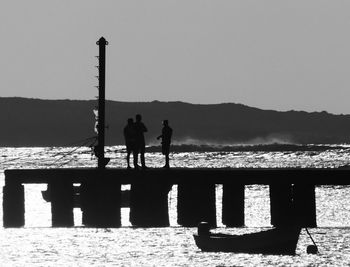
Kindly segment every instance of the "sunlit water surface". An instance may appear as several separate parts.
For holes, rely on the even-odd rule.
[[[224,253],[203,253],[196,247],[192,235],[197,229],[180,227],[176,223],[176,185],[169,194],[170,219],[171,227],[163,228],[132,228],[128,220],[129,211],[126,207],[122,209],[122,228],[100,229],[82,227],[80,209],[74,210],[76,228],[51,228],[50,204],[45,202],[41,196],[41,191],[46,189],[45,185],[25,185],[26,202],[25,227],[17,229],[4,229],[0,223],[0,266],[349,266],[350,258],[350,186],[328,186],[316,188],[318,228],[310,230],[319,247],[320,255],[310,255],[306,253],[306,247],[312,244],[304,229],[299,239],[296,256],[278,256]],[[350,165],[349,148],[345,146],[341,149],[320,151],[238,152],[191,152],[175,153],[171,155],[171,164],[175,167],[214,167],[218,168],[227,167],[324,167],[333,168]],[[89,148],[0,148],[0,186],[4,185],[4,175],[3,170],[13,168],[91,167],[96,167],[96,160],[91,156]],[[269,203],[269,190],[267,186],[247,186],[245,204],[246,228],[224,228],[220,220],[222,187],[217,185],[217,219],[219,227],[216,231],[231,233],[244,233],[259,230],[270,226]],[[107,147],[107,154],[111,159],[108,167],[125,167],[125,153],[122,147]],[[164,162],[161,153],[147,153],[147,163],[148,167],[161,167]],[[0,208],[0,218],[3,212]]]

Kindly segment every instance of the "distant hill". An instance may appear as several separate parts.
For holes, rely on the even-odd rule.
[[[174,142],[189,144],[196,142],[201,143],[234,144],[271,143],[275,142],[304,144],[311,143],[317,144],[322,143],[330,144],[335,143],[350,143],[350,115],[335,115],[324,112],[316,112],[310,113],[299,111],[280,112],[269,110],[263,110],[242,105],[230,103],[206,105],[201,105],[178,102],[126,102],[106,101],[106,123],[109,127],[106,131],[106,145],[124,144],[122,131],[128,117],[134,117],[138,113],[143,114],[143,120],[150,131],[146,134],[147,143],[153,145],[159,142],[154,138],[160,134],[162,119],[168,119],[174,131]],[[1,125],[0,138],[0,146],[65,146],[94,135],[94,115],[92,111],[98,102],[91,100],[87,101],[69,100],[46,100],[19,98],[0,98],[0,121]]]

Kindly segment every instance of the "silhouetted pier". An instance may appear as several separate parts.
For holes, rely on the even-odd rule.
[[[177,209],[179,225],[188,226],[195,226],[201,221],[208,221],[214,228],[216,224],[216,206],[215,185],[223,184],[222,215],[222,221],[226,226],[237,227],[244,225],[244,191],[245,185],[258,184],[270,186],[271,224],[277,226],[286,225],[296,220],[304,226],[316,227],[315,185],[350,185],[350,169],[324,169],[320,168],[280,169],[232,169],[216,169],[210,168],[204,169],[186,168],[137,170],[119,169],[37,169],[5,170],[5,185],[3,191],[3,218],[5,227],[20,227],[24,225],[24,184],[47,184],[50,189],[51,198],[52,226],[74,226],[73,212],[74,204],[74,194],[73,185],[79,185],[80,191],[80,199],[84,225],[94,227],[121,227],[121,185],[131,185],[130,198],[130,221],[134,226],[145,227],[162,227],[169,226],[168,203],[168,193],[173,185],[178,185]]]
[[[83,224],[92,227],[121,227],[121,184],[131,184],[130,203],[130,221],[134,226],[147,227],[169,227],[168,200],[168,193],[174,184],[178,185],[177,209],[178,217],[178,224],[184,226],[196,226],[201,221],[207,221],[212,227],[216,227],[216,208],[215,185],[223,184],[222,215],[222,222],[227,226],[239,227],[244,225],[244,191],[245,185],[254,184],[270,185],[271,224],[277,226],[293,223],[297,220],[302,226],[316,226],[315,185],[350,185],[350,169],[188,169],[152,169],[142,170],[110,169],[105,167],[109,159],[104,156],[105,142],[105,68],[106,46],[108,42],[102,36],[97,42],[99,49],[99,58],[98,112],[96,128],[97,132],[97,144],[94,149],[97,160],[97,169],[57,169],[5,170],[5,185],[3,189],[3,227],[19,227],[24,226],[25,203],[24,184],[44,183],[48,185],[50,195],[52,219],[52,226],[65,227],[74,226],[73,210],[77,193],[76,184],[79,184],[79,198],[83,216]]]

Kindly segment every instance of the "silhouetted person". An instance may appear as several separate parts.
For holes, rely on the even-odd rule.
[[[170,167],[169,162],[169,156],[171,140],[173,130],[169,127],[168,122],[168,120],[164,120],[163,123],[162,134],[156,138],[158,139],[162,139],[161,143],[162,145],[162,154],[165,155],[165,160],[166,162],[164,167],[162,168],[168,168]]]
[[[124,132],[123,130],[125,142],[127,153],[127,158],[126,156],[127,162],[127,167],[129,170],[130,166],[130,154],[135,151],[136,136],[134,123],[132,118],[130,118],[127,120],[127,124],[124,128]]]
[[[141,162],[142,168],[146,169],[145,160],[145,155],[144,157],[145,151],[145,142],[144,133],[148,131],[147,130],[146,126],[141,122],[142,118],[140,114],[136,114],[136,122],[134,123],[135,135],[135,141],[134,160],[134,164],[135,168],[138,168],[138,155],[140,152]]]

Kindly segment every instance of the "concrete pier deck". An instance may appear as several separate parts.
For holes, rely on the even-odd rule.
[[[102,179],[112,179],[123,184],[130,184],[142,179],[153,183],[159,181],[166,181],[171,184],[176,184],[190,182],[211,182],[217,184],[221,184],[227,182],[235,182],[247,185],[252,184],[262,184],[266,185],[277,184],[292,184],[297,183],[319,185],[350,185],[350,168],[252,168],[173,168],[169,169],[153,168],[142,170],[115,168],[107,168],[103,171],[96,168],[61,168],[59,169],[13,169],[5,170],[5,184],[13,182],[23,184],[48,183],[54,180],[69,180],[75,183],[81,183],[93,178]]]

